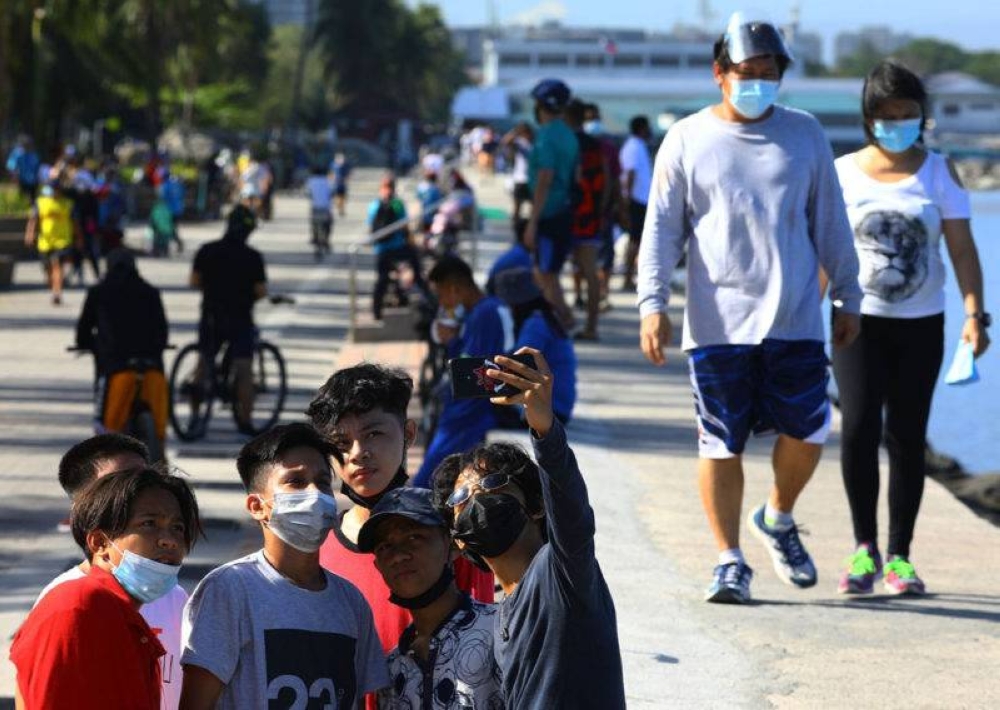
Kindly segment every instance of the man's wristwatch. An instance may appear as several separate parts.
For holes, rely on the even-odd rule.
[[[975,312],[971,314],[968,314],[967,318],[974,319],[984,328],[989,328],[992,323],[992,318],[990,313],[986,312]]]

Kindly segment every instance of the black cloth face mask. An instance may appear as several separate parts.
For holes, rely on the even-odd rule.
[[[390,596],[390,602],[397,606],[410,610],[416,610],[425,608],[436,601],[444,594],[455,579],[451,564],[446,564],[440,577],[430,588],[423,593],[415,597],[405,598],[400,597],[393,593]]]
[[[454,539],[462,541],[466,548],[483,558],[495,558],[506,552],[515,542],[528,522],[528,518],[520,501],[509,493],[481,493],[473,498],[464,508],[455,521]]]
[[[362,496],[353,490],[346,482],[342,482],[341,489],[341,493],[343,494],[356,504],[364,508],[371,509],[377,504],[386,493],[394,489],[404,487],[407,483],[409,479],[402,467],[387,485],[385,489],[379,493],[368,497]]]

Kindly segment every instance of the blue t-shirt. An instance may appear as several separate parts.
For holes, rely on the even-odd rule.
[[[515,351],[523,346],[529,346],[539,350],[546,359],[553,377],[553,411],[569,422],[576,400],[576,378],[577,362],[572,339],[557,332],[552,326],[541,311],[535,311],[524,322],[516,340]]]
[[[621,659],[613,600],[595,556],[595,522],[585,484],[574,455],[566,442],[565,431],[557,419],[544,439],[531,438],[540,471],[548,540],[536,554],[516,589],[499,604],[493,649],[501,671],[505,707],[521,710],[546,710],[557,708],[616,710],[626,707]]]
[[[432,473],[447,455],[466,451],[483,442],[487,431],[496,427],[497,423],[492,404],[485,398],[468,399],[445,399],[433,439],[427,447],[422,464],[413,481],[416,487],[430,487]],[[458,335],[446,345],[448,359],[464,356],[492,356],[509,352],[514,346],[514,323],[509,307],[498,298],[487,296],[474,305],[465,318]]]
[[[342,189],[346,187],[346,183],[351,171],[351,167],[348,162],[338,163],[334,162],[331,166],[330,170],[333,174],[334,178],[334,189]]]
[[[531,191],[534,192],[539,171],[549,169],[554,171],[553,178],[547,198],[540,214],[541,218],[548,218],[567,211],[571,208],[570,195],[579,153],[579,142],[573,131],[560,119],[556,118],[539,127],[529,158],[529,183]]]
[[[22,147],[18,146],[9,155],[6,167],[8,171],[16,173],[19,181],[26,185],[34,185],[38,183],[38,177],[40,162],[38,155],[33,151],[25,151]]]
[[[178,217],[184,212],[184,199],[185,189],[182,181],[173,175],[162,185],[162,190],[163,198],[173,216]]]
[[[405,227],[376,240],[373,244],[373,251],[377,255],[404,247],[407,242],[407,233]],[[367,219],[369,227],[373,232],[389,225],[383,224],[376,224],[376,217],[384,203],[377,198],[369,204]],[[405,219],[407,215],[404,203],[397,198],[392,198],[389,204],[394,215],[393,222]]]
[[[423,181],[418,185],[417,192],[417,197],[421,204],[423,216],[426,217],[436,209],[443,196],[441,189],[437,184],[427,181]]]
[[[503,271],[516,268],[532,269],[533,266],[531,254],[523,244],[515,243],[511,248],[504,252],[499,256],[491,267],[489,272],[485,290],[488,295],[495,295],[495,281],[498,274]]]

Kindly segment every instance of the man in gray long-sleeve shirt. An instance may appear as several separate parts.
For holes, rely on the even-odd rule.
[[[666,310],[671,274],[687,244],[687,296],[682,347],[687,352],[696,405],[699,436],[699,480],[702,500],[720,555],[706,599],[716,602],[748,602],[752,575],[738,544],[743,487],[742,453],[749,433],[778,432],[773,458],[775,482],[768,500],[748,516],[748,527],[766,546],[781,580],[801,588],[816,584],[816,568],[801,542],[792,515],[793,505],[816,468],[830,422],[819,275],[821,266],[829,276],[835,310],[832,345],[842,348],[858,335],[861,292],[858,283],[858,264],[829,145],[818,122],[810,114],[772,104],[791,55],[772,24],[747,21],[737,12],[715,46],[714,77],[722,92],[722,101],[678,122],[669,132],[657,155],[639,258],[638,302],[642,318],[641,347],[648,360],[660,366],[672,331]]]

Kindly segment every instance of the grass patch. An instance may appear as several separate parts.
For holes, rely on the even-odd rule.
[[[0,216],[6,217],[19,216],[28,216],[31,206],[28,198],[22,195],[18,187],[14,185],[5,184],[0,186]]]

